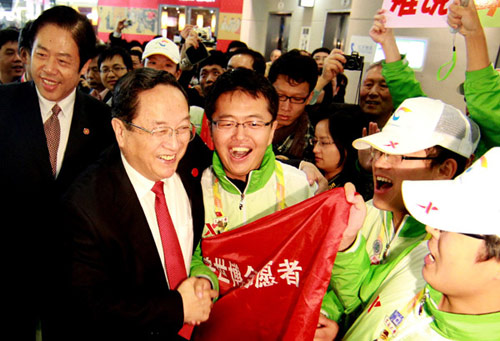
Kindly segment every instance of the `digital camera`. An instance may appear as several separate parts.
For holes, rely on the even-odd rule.
[[[201,40],[203,42],[209,42],[213,39],[212,38],[210,27],[198,28],[200,27],[194,27],[193,30],[198,36]]]
[[[364,68],[363,67],[364,56],[360,56],[358,52],[353,51],[351,55],[343,55],[346,59],[346,63],[344,65],[344,69],[347,70],[351,70],[360,71]]]

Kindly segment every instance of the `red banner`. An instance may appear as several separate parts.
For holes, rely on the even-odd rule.
[[[322,300],[326,292],[335,258],[342,235],[348,220],[350,204],[346,202],[343,188],[336,188],[232,231],[201,240],[205,264],[217,274],[219,279],[221,297],[215,304],[208,321],[196,328],[193,340],[312,340],[317,326]]]

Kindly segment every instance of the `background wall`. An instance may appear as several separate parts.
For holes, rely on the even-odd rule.
[[[298,47],[302,26],[311,26],[311,33],[309,51],[321,46],[327,14],[329,12],[342,12],[351,9],[346,41],[349,42],[351,35],[368,36],[368,32],[373,22],[373,16],[382,4],[383,0],[316,0],[314,8],[306,8],[298,7],[298,0],[269,1],[263,0],[244,0],[241,39],[248,43],[250,47],[264,54],[268,18],[270,13],[282,12],[291,13],[291,21],[289,45],[289,49]],[[463,97],[457,93],[457,86],[464,80],[465,64],[465,47],[463,37],[458,34],[456,38],[457,62],[455,69],[446,80],[440,82],[435,79],[438,67],[452,58],[452,42],[453,36],[447,28],[434,28],[432,29],[395,29],[396,36],[414,37],[428,38],[428,49],[424,69],[416,74],[417,78],[422,84],[423,89],[428,96],[437,98],[463,109],[465,108]],[[489,55],[492,62],[496,57],[500,43],[500,28],[485,28],[489,50]],[[346,100],[351,103],[355,101],[359,73],[352,72],[349,76],[349,86],[347,90]]]
[[[428,38],[428,44],[427,53],[424,70],[416,73],[416,77],[421,83],[424,91],[429,97],[438,98],[461,109],[465,109],[465,104],[462,96],[457,93],[457,86],[464,81],[465,75],[466,61],[465,46],[463,37],[457,33],[456,40],[457,61],[455,69],[445,81],[438,81],[436,78],[437,70],[444,63],[451,60],[452,55],[453,37],[448,28],[433,28],[423,29],[408,28],[406,29],[394,29],[395,36],[416,37]],[[368,32],[373,22],[373,16],[382,5],[383,0],[353,0],[347,39],[349,41],[351,35],[368,35]],[[485,28],[486,37],[488,44],[490,61],[494,61],[498,52],[500,41],[500,28]],[[348,95],[350,101],[354,101],[355,89],[356,84],[351,82]]]

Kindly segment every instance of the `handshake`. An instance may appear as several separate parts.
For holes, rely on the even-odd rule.
[[[184,317],[184,322],[193,325],[198,325],[208,319],[213,305],[213,299],[218,296],[218,292],[212,289],[210,281],[205,278],[189,277],[180,284],[177,290],[181,295],[183,303]]]

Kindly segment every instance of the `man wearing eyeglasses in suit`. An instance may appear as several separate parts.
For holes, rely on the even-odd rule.
[[[63,200],[66,226],[72,233],[72,302],[74,340],[175,340],[189,337],[185,326],[199,324],[208,318],[214,293],[207,279],[187,278],[192,253],[200,238],[203,225],[203,203],[198,169],[189,167],[192,158],[201,158],[198,154],[190,154],[188,147],[194,136],[193,126],[190,122],[187,97],[182,88],[170,73],[141,67],[128,73],[117,83],[114,93],[112,111],[112,124],[118,146],[107,150],[100,161],[75,183]]]

